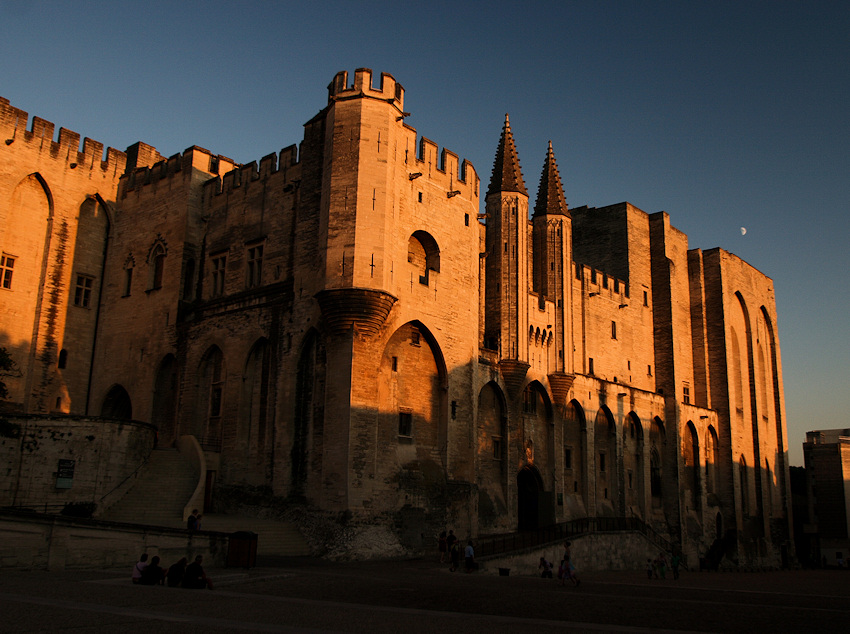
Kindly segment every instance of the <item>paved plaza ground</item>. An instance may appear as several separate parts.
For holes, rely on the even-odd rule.
[[[558,581],[526,576],[500,576],[487,573],[453,573],[436,563],[422,560],[339,564],[307,559],[278,559],[247,571],[236,569],[208,570],[216,583],[215,591],[133,586],[128,579],[133,562],[124,570],[65,571],[61,572],[0,570],[0,632],[178,632],[182,634],[248,631],[269,632],[427,632],[605,632],[674,631],[705,632],[804,632],[847,631],[850,627],[850,572],[837,570],[749,573],[683,573],[679,580],[647,580],[644,572],[593,572],[583,575],[581,587],[562,587]]]

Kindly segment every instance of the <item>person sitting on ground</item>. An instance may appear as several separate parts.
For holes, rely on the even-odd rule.
[[[163,585],[165,571],[159,566],[160,558],[157,556],[152,557],[149,565],[143,570],[139,583],[141,585]]]
[[[170,587],[177,587],[181,585],[184,577],[188,561],[186,557],[183,557],[169,568],[166,574],[167,584]]]
[[[186,568],[183,580],[183,588],[200,589],[206,588],[213,589],[212,583],[205,573],[201,564],[203,559],[202,555],[198,555],[195,559],[193,563],[189,564]]]
[[[132,583],[137,584],[139,583],[142,576],[142,573],[148,565],[147,561],[148,557],[147,553],[143,553],[140,557],[139,561],[135,565],[131,577]]]
[[[549,562],[543,557],[540,557],[538,569],[542,569],[541,576],[543,578],[553,578],[552,571],[553,565]]]

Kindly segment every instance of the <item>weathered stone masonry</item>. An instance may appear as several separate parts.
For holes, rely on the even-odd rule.
[[[0,101],[0,246],[11,281],[1,289],[0,341],[22,367],[6,411],[100,415],[154,423],[165,446],[184,433],[196,436],[207,452],[212,502],[217,486],[248,486],[393,527],[407,546],[421,549],[445,524],[475,536],[591,516],[638,517],[697,557],[713,544],[738,562],[775,564],[791,543],[782,373],[772,280],[724,250],[694,251],[666,213],[647,214],[629,203],[569,209],[551,143],[545,154],[537,199],[531,205],[509,119],[505,121],[486,193],[473,166],[405,125],[405,91],[392,76],[361,69],[334,77],[325,107],[306,123],[303,142],[245,166],[196,146],[167,159],[142,142],[121,153],[86,139],[62,129],[54,142],[52,125]]]

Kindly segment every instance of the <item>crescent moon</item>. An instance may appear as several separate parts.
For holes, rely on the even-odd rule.
[[[741,227],[740,229],[742,237],[744,235],[746,235],[747,231],[748,230],[744,227]]]

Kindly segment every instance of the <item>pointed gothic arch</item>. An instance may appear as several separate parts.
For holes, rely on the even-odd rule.
[[[326,353],[323,339],[315,329],[310,329],[302,340],[295,377],[295,417],[290,455],[291,473],[291,491],[293,495],[310,498],[318,494],[318,483],[311,478],[312,473],[320,474],[323,455],[324,421],[324,399],[326,375]]]
[[[504,394],[496,382],[490,381],[481,388],[478,398],[477,436],[477,482],[479,490],[478,516],[479,526],[492,531],[505,530],[509,527],[501,525],[507,514],[508,440],[507,403]]]
[[[243,369],[240,399],[240,427],[237,437],[237,442],[245,457],[254,458],[262,457],[267,445],[271,418],[273,411],[270,401],[271,347],[266,337],[261,337],[252,346],[247,356]]]
[[[623,482],[627,515],[645,517],[644,438],[643,427],[639,418],[633,410],[624,418],[623,433]]]
[[[213,450],[220,450],[222,437],[222,424],[226,403],[226,382],[227,374],[224,356],[220,348],[213,344],[205,352],[200,362],[197,377],[197,397],[193,432],[203,447]]]
[[[587,452],[587,423],[584,410],[580,403],[574,399],[567,403],[565,408],[563,440],[564,448],[564,493],[567,510],[570,514],[578,517],[587,516],[587,486],[586,467],[588,463]]]
[[[119,384],[114,384],[107,392],[104,398],[101,408],[101,416],[107,418],[119,420],[132,420],[132,405],[130,397],[125,388]]]
[[[594,427],[595,465],[596,489],[596,511],[599,516],[618,516],[620,512],[619,495],[618,461],[617,448],[616,425],[613,415],[607,406],[603,405],[597,410]]]

